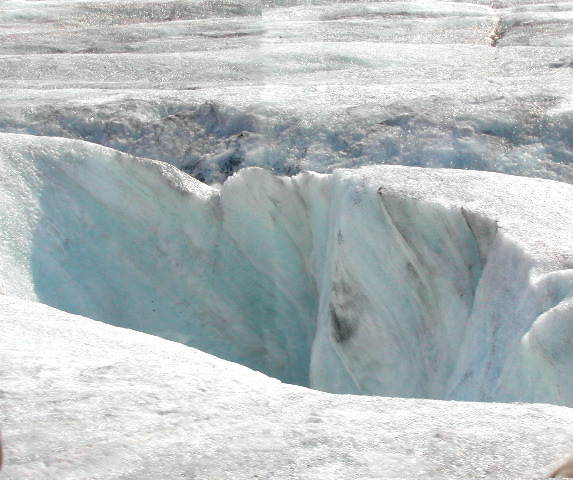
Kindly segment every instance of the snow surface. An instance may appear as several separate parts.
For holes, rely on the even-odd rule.
[[[7,296],[0,296],[0,321],[2,325],[2,423],[7,463],[1,477],[9,480],[207,479],[224,479],[427,478],[539,478],[564,457],[573,442],[573,412],[568,408],[546,405],[468,403],[327,394],[287,385],[241,366],[224,361],[185,346],[129,330],[122,329]]]
[[[6,0],[0,3],[0,274],[1,307],[0,418],[6,461],[1,479],[143,479],[535,477],[545,475],[572,451],[571,382],[573,186],[572,3],[518,0],[355,2],[279,0],[243,2],[156,0]],[[526,405],[482,401],[544,402]]]
[[[307,170],[327,173],[338,167],[383,164],[475,169],[573,182],[573,106],[570,87],[573,62],[572,3],[510,0],[459,2],[422,1],[372,2],[280,1],[258,2],[182,2],[178,0],[96,2],[72,0],[35,2],[11,0],[0,5],[0,131],[83,139],[136,155],[166,161],[211,184],[222,183],[229,175],[242,168],[256,165],[288,176]]]

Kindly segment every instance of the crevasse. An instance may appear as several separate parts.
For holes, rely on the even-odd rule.
[[[0,213],[2,229],[0,257],[3,267],[0,288],[5,292],[102,321],[178,341],[293,383],[331,392],[442,399],[509,401],[540,401],[569,405],[573,404],[569,333],[573,328],[571,312],[571,243],[567,234],[573,220],[573,187],[566,184],[487,173],[385,166],[337,171],[331,175],[304,173],[291,178],[277,177],[261,169],[245,169],[217,189],[202,184],[166,164],[140,159],[79,141],[11,135],[0,135],[0,163],[7,175],[1,184],[5,212]],[[543,201],[547,195],[558,196],[559,203]],[[556,210],[563,216],[561,223],[552,221]]]

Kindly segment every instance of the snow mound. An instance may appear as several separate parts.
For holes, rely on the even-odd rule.
[[[206,186],[166,164],[133,157],[81,141],[3,134],[0,138],[0,163],[3,171],[0,252],[2,268],[0,287],[4,292],[98,320],[175,340],[289,382],[331,392],[445,399],[542,402],[573,405],[570,348],[573,243],[569,234],[573,226],[573,187],[562,183],[479,172],[382,166],[338,171],[331,175],[304,173],[291,178],[277,177],[261,169],[248,169],[232,177],[219,190]]]

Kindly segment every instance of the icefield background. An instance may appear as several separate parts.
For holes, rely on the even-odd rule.
[[[541,477],[572,451],[572,204],[573,107],[571,96],[573,5],[566,2],[270,2],[237,3],[160,1],[13,1],[0,2],[0,300],[1,304],[0,421],[6,457],[2,479],[277,478],[366,478]]]

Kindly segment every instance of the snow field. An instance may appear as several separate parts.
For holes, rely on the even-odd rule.
[[[490,171],[571,183],[573,151],[571,76],[572,54],[571,2],[534,3],[517,0],[472,3],[440,2],[235,2],[11,0],[0,3],[0,133],[0,214],[0,421],[6,456],[2,479],[126,479],[525,478],[543,477],[572,453],[571,408],[572,397],[571,364],[571,187],[563,183],[451,169]],[[277,378],[280,382],[224,358]]]
[[[227,4],[166,2],[76,2],[31,4],[24,2],[6,2],[1,9],[0,60],[3,69],[0,78],[0,131],[83,139],[135,155],[170,162],[208,184],[218,184],[243,167],[258,166],[287,176],[308,170],[324,173],[363,165],[386,164],[483,170],[571,182],[573,150],[571,143],[570,70],[572,55],[571,3],[527,4],[515,1],[488,5],[445,2],[343,2],[307,4],[285,2]]]
[[[551,405],[478,403],[325,394],[285,384],[238,365],[224,361],[188,347],[134,331],[114,327],[12,297],[0,296],[0,322],[2,326],[2,409],[0,414],[6,462],[1,477],[8,480],[62,480],[210,478],[227,479],[269,478],[317,480],[333,476],[341,478],[540,478],[567,456],[573,439],[573,418],[570,409]]]

